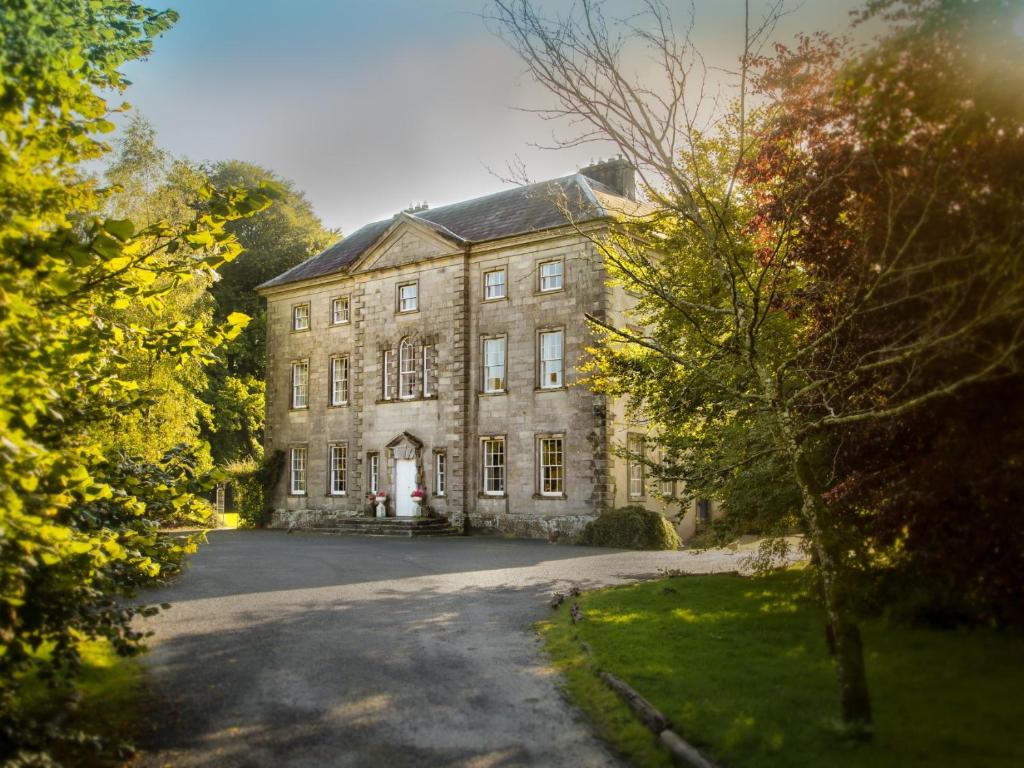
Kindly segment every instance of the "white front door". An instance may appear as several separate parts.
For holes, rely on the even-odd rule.
[[[416,488],[416,470],[415,459],[395,459],[395,476],[396,480],[395,501],[396,515],[412,517],[417,515],[419,511],[418,506],[412,501],[411,494]]]

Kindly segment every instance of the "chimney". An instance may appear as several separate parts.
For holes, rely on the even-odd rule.
[[[627,160],[620,156],[592,164],[579,170],[582,175],[599,182],[620,195],[634,201],[636,200],[636,193],[635,170]]]

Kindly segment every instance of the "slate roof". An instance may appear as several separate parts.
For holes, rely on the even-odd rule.
[[[367,224],[329,248],[263,284],[258,288],[269,288],[344,271],[372,247],[392,226],[399,216],[407,216],[420,221],[449,239],[459,243],[477,243],[536,232],[565,225],[568,217],[578,223],[607,217],[613,213],[634,209],[636,205],[599,182],[578,173],[549,181],[536,183],[441,207],[402,214],[392,218]]]

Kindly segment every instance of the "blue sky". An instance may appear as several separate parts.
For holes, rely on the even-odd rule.
[[[506,164],[520,156],[531,178],[540,179],[567,174],[610,151],[597,145],[556,151],[533,148],[533,144],[550,144],[553,125],[518,109],[545,105],[550,97],[526,76],[523,65],[489,30],[481,18],[486,0],[169,0],[182,19],[157,42],[150,60],[129,64],[124,71],[133,83],[125,98],[154,124],[163,148],[196,161],[242,159],[271,168],[304,190],[325,224],[347,232],[424,200],[435,206],[502,189]],[[697,0],[694,40],[711,59],[724,65],[734,61],[742,35],[742,0]],[[797,30],[843,31],[853,0],[807,0],[780,24],[778,36],[786,40]],[[606,3],[611,14],[632,4],[615,0]],[[689,3],[669,1],[671,7],[685,13]]]

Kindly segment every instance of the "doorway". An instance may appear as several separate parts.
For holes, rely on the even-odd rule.
[[[396,516],[403,517],[415,517],[419,512],[419,506],[413,502],[411,495],[416,488],[416,461],[412,459],[395,459],[395,504]]]

